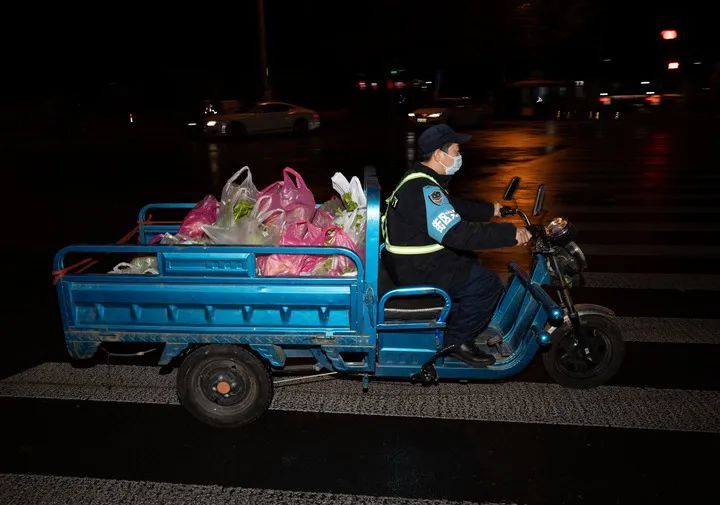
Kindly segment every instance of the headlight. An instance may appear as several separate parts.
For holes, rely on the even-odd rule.
[[[411,113],[406,114],[409,116],[407,117],[415,117],[415,114],[411,112]]]
[[[211,127],[215,126],[218,123],[215,121],[208,121],[206,124],[206,126]]]
[[[546,227],[546,233],[551,243],[554,245],[564,246],[571,242],[575,237],[575,230],[573,225],[568,221],[561,217],[556,217]]]
[[[434,118],[440,117],[443,114],[441,113],[433,113],[429,115],[429,117]]]

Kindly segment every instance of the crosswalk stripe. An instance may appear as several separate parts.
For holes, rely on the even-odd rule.
[[[638,317],[617,317],[616,320],[626,341],[668,343],[711,344],[720,344],[720,319],[696,319],[674,318]]]
[[[478,502],[457,501],[328,493],[319,493],[298,491],[202,485],[181,484],[162,482],[70,477],[61,476],[2,473],[0,477],[0,502],[13,504],[49,505],[63,503],[81,503],[85,505],[150,504],[183,504],[224,505],[228,504],[245,505],[275,505],[279,503],[293,505],[370,505],[380,503],[389,505],[472,505]]]
[[[701,231],[720,231],[720,223],[706,223],[688,222],[684,223],[662,222],[594,222],[578,222],[572,221],[575,227],[581,231],[600,231],[607,232],[630,231],[659,231],[678,232]]]
[[[583,275],[584,287],[606,288],[641,289],[665,289],[688,290],[720,290],[720,275],[691,274],[619,273],[585,272]]]
[[[322,379],[278,387],[271,408],[277,410],[327,413],[471,420],[482,421],[649,429],[720,433],[720,391],[707,391],[608,386],[587,390],[568,389],[555,384],[513,382],[498,384],[476,383],[445,383],[433,388],[422,388],[403,382],[371,381],[369,394],[362,394],[360,383],[351,379]],[[175,373],[158,375],[159,368],[113,365],[99,365],[89,369],[75,369],[65,363],[46,363],[3,380],[0,384],[0,397],[50,398],[55,399],[166,404],[178,404],[175,392]]]
[[[699,246],[656,244],[582,244],[581,248],[586,255],[608,255],[631,256],[662,256],[677,257],[696,258],[700,257],[704,258],[709,257],[715,258],[720,257],[720,247],[716,246]]]
[[[720,275],[688,274],[624,273],[584,272],[582,287],[595,288],[640,289],[687,290],[704,290],[715,291],[720,290]],[[503,282],[507,283],[511,275],[508,271],[496,272]]]
[[[594,244],[582,243],[578,245],[586,255],[636,256],[661,257],[665,256],[672,257],[697,258],[715,258],[720,257],[720,246],[715,246],[650,244]],[[515,247],[508,247],[506,248],[493,250],[493,255],[500,256],[516,256],[527,251]]]
[[[570,194],[566,191],[562,190],[548,190],[545,195],[551,195],[554,201],[563,204],[572,205],[573,201],[587,203],[589,199],[600,205],[615,205],[620,204],[626,206],[631,205],[641,209],[645,207],[644,202],[653,203],[661,203],[665,202],[677,205],[698,205],[694,202],[704,202],[716,204],[717,200],[716,192],[710,193],[693,192],[689,193],[639,191],[624,193],[615,192],[599,193],[594,192],[591,199],[575,194]],[[598,198],[603,199],[597,203]]]
[[[638,206],[601,204],[603,205],[563,205],[557,206],[552,209],[557,213],[571,215],[574,213],[623,214],[652,213],[675,214],[692,214],[696,215],[700,213],[705,214],[716,214],[720,213],[720,207],[690,206]]]

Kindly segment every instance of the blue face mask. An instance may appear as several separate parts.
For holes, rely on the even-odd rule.
[[[458,172],[462,165],[462,155],[458,155],[453,157],[446,153],[444,153],[454,161],[449,167],[440,162],[446,170],[446,175],[452,175]]]

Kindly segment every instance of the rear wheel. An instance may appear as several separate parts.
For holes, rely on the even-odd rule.
[[[236,428],[249,424],[261,416],[269,407],[273,394],[273,385],[270,373],[265,365],[258,357],[246,350],[232,345],[208,345],[195,350],[184,360],[178,372],[177,381],[177,389],[180,402],[197,419],[213,427],[226,428]]]
[[[581,324],[584,328],[589,339],[589,357],[584,353],[576,343],[573,326],[568,323],[555,331],[552,336],[552,344],[549,350],[543,354],[543,363],[546,370],[556,382],[564,386],[574,388],[591,388],[608,382],[618,371],[624,359],[625,351],[625,344],[620,330],[611,318],[592,314],[581,316]]]

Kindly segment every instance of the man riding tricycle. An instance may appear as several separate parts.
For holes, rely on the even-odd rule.
[[[267,410],[273,397],[273,373],[283,371],[290,361],[301,360],[316,370],[361,376],[365,390],[371,377],[408,379],[429,386],[444,380],[502,379],[522,372],[540,352],[547,372],[558,384],[575,388],[593,387],[608,382],[619,370],[624,356],[624,342],[611,310],[597,305],[573,304],[570,290],[574,278],[586,267],[583,253],[574,241],[574,228],[566,219],[556,218],[546,225],[534,224],[517,205],[497,209],[501,215],[518,215],[524,224],[521,235],[512,227],[513,242],[529,241],[533,262],[529,273],[510,262],[508,284],[489,298],[479,312],[489,314],[480,332],[447,342],[447,319],[453,316],[453,294],[441,285],[392,285],[380,258],[395,247],[416,246],[393,234],[392,197],[388,201],[385,242],[381,242],[381,207],[380,188],[373,169],[366,169],[364,185],[367,207],[364,255],[343,247],[212,245],[150,245],[150,237],[179,227],[146,220],[151,208],[190,208],[193,204],[151,204],[140,210],[140,245],[68,246],[55,257],[58,294],[67,348],[73,359],[91,358],[103,344],[145,343],[162,347],[159,365],[178,365],[177,388],[182,405],[199,420],[216,427],[240,427],[255,420]],[[356,267],[354,276],[261,276],[257,261],[272,254],[342,256]],[[86,254],[154,257],[156,268],[151,274],[116,275],[83,271],[66,266],[67,257]],[[447,214],[448,194],[429,191],[425,198]],[[435,219],[452,230],[455,215],[427,214],[431,224]],[[544,188],[539,187],[532,215],[539,216],[543,205]],[[511,201],[520,181],[514,177],[507,189],[504,198]],[[557,302],[542,287],[551,286],[557,291]]]

